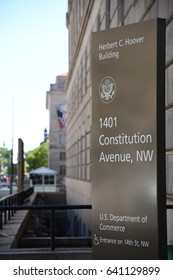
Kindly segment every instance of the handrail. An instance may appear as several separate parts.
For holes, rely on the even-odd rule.
[[[50,222],[51,227],[50,242],[50,246],[52,251],[55,250],[55,212],[56,210],[60,210],[79,209],[90,209],[93,207],[90,205],[65,205],[61,204],[63,205],[22,205],[4,206],[0,206],[0,214],[3,211],[13,210],[11,211],[20,210],[49,210],[51,211],[51,215],[50,219],[51,223]],[[0,219],[2,219],[2,215],[0,215]]]
[[[173,209],[173,203],[172,205],[170,204],[169,204],[165,206],[167,207],[165,208],[169,209]]]
[[[21,191],[16,192],[16,193],[8,195],[4,197],[0,198],[0,204],[4,202],[2,201],[5,201],[13,197],[18,197],[18,204],[24,203],[23,202],[23,200],[31,195],[34,191],[34,187],[29,187]]]
[[[0,212],[10,210],[14,211],[17,210],[51,210],[51,218],[50,216],[51,223],[51,227],[50,242],[50,246],[52,251],[55,250],[55,212],[56,210],[60,210],[79,209],[92,209],[92,205],[65,205],[61,204],[63,205],[22,205],[4,206],[0,206]],[[173,209],[173,205],[166,205],[166,208],[169,209]],[[0,217],[1,220],[3,218],[1,217]]]
[[[34,188],[32,187],[28,187],[21,191],[19,191],[15,193],[4,197],[0,199],[0,207],[7,206],[12,207],[10,206],[18,205],[22,205],[29,196],[34,192]],[[10,219],[13,215],[15,211],[16,210],[10,209],[7,211],[5,211],[4,216],[4,223],[8,222],[7,221],[7,219]],[[2,217],[2,213],[0,213],[0,229],[2,229],[3,225]],[[8,218],[7,216],[8,213]]]
[[[21,205],[5,206],[0,206],[0,211],[11,210],[53,210],[51,209],[57,210],[61,210],[78,209],[90,209],[93,207],[90,205],[66,205],[62,204],[58,205],[36,205],[32,204],[34,205]]]
[[[29,205],[21,205],[24,201],[25,199],[31,195],[33,191],[32,187],[25,189],[24,191],[18,192],[12,195],[10,195],[1,199],[0,200],[0,229],[2,229],[3,225],[2,213],[4,210],[4,219],[6,224],[7,217],[7,213],[10,220],[11,214],[13,215],[15,211],[20,210],[49,210],[50,212],[51,229],[50,240],[50,244],[51,250],[55,250],[55,211],[61,210],[78,209],[92,209],[92,205],[68,205],[64,204],[56,205],[33,205],[35,204]],[[173,209],[173,204],[167,204],[165,209]]]

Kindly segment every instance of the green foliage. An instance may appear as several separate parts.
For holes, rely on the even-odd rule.
[[[11,151],[6,148],[2,147],[0,147],[0,152],[2,159],[8,160],[10,158],[11,152]]]
[[[29,172],[35,169],[43,166],[47,167],[48,165],[48,142],[46,142],[42,144],[37,148],[33,150],[26,153],[26,163],[28,167],[28,169],[27,171]]]
[[[3,174],[8,175],[10,167],[11,153],[11,151],[6,148],[2,147],[0,147],[0,172],[5,173]]]

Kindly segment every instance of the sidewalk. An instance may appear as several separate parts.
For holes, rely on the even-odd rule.
[[[12,244],[14,245],[16,240],[19,238],[22,233],[25,226],[28,220],[27,218],[27,214],[29,218],[29,210],[19,210],[12,216],[11,216],[10,220],[7,220],[7,224],[3,224],[3,229],[0,229],[0,252],[11,248]],[[30,199],[26,202],[26,206],[27,204],[31,205],[34,202],[36,195],[34,192],[29,198]]]
[[[0,230],[0,251],[4,250],[5,249],[10,249],[11,246],[13,242],[15,242],[16,235],[19,234],[19,229],[24,221],[26,216],[28,212],[28,210],[22,210],[18,211],[12,216],[10,220],[7,221],[7,224],[3,224],[3,228],[4,229]]]

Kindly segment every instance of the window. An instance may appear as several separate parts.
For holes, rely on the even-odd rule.
[[[32,178],[33,185],[40,185],[44,184],[46,185],[50,184],[54,184],[54,175],[42,175],[35,174],[31,175],[31,180]],[[44,176],[44,180],[43,178]]]
[[[64,134],[60,134],[60,136],[59,140],[61,145],[65,145],[66,143],[66,135]]]
[[[124,25],[124,0],[118,0],[118,24]]]
[[[35,174],[31,174],[30,179],[31,177],[33,185],[42,185],[42,175]]]
[[[44,183],[47,184],[54,184],[54,175],[45,175],[44,178]]]
[[[100,18],[100,14],[98,14],[97,19],[97,31],[100,31],[101,22]]]
[[[66,158],[66,152],[60,152],[60,160],[65,160]]]
[[[110,27],[110,0],[106,0],[106,29],[109,29]]]
[[[59,170],[60,169],[60,170],[59,173],[60,171],[60,175],[66,175],[66,166],[60,166]]]

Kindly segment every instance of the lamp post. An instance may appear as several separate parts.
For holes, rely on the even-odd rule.
[[[12,142],[11,155],[11,177],[10,184],[11,182],[10,187],[10,194],[12,194],[13,179],[13,140],[12,138]]]
[[[12,98],[12,116],[11,114],[12,120],[12,128],[11,126],[12,130],[12,134],[10,140],[11,138],[11,164],[10,162],[11,166],[11,170],[10,183],[10,194],[12,194],[13,178],[13,170],[14,172],[13,167],[13,146],[14,130],[14,104],[13,95]],[[5,147],[5,142],[4,145]]]
[[[10,153],[11,157],[10,166],[10,174],[11,172],[10,177],[10,194],[12,194],[13,179],[13,138],[10,138],[12,142],[11,150]],[[3,146],[5,147],[5,142],[4,140]]]

